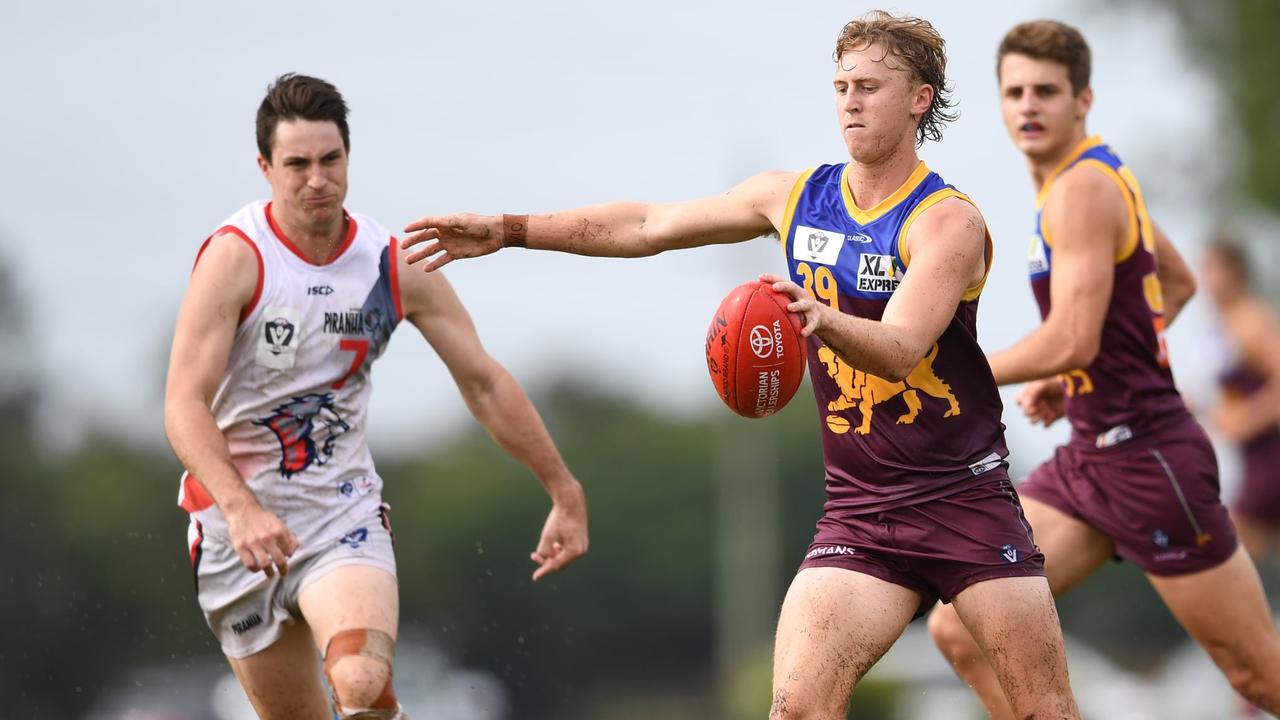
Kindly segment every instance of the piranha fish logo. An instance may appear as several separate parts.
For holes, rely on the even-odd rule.
[[[281,445],[282,455],[279,472],[285,477],[289,477],[305,470],[313,464],[324,465],[332,457],[337,438],[351,429],[334,408],[332,393],[317,394],[313,393],[291,399],[273,410],[274,415],[253,421],[254,425],[265,426],[274,432]]]

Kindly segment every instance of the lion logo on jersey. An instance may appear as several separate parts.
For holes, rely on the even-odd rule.
[[[828,412],[835,413],[857,405],[861,418],[861,424],[853,430],[859,434],[869,434],[875,406],[901,394],[908,410],[896,420],[898,424],[913,424],[922,406],[917,390],[922,390],[930,396],[948,401],[949,407],[942,417],[952,417],[961,414],[960,406],[949,385],[938,377],[932,367],[938,352],[937,342],[931,350],[903,381],[892,382],[850,367],[825,346],[818,349],[818,358],[825,365],[827,373],[837,384],[841,391],[841,397],[828,403]],[[831,413],[826,419],[829,429],[835,434],[843,434],[850,429],[848,419]]]
[[[334,396],[328,393],[318,394],[313,393],[293,398],[273,410],[274,415],[253,421],[254,425],[265,426],[274,432],[281,445],[282,457],[280,464],[280,473],[286,478],[305,470],[313,464],[324,465],[332,457],[337,438],[351,429],[334,407]]]

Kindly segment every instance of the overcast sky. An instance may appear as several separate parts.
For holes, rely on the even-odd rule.
[[[45,428],[53,441],[73,440],[85,426],[109,426],[130,438],[163,447],[161,405],[169,335],[199,242],[231,212],[269,192],[254,163],[253,116],[267,84],[281,72],[298,71],[334,81],[351,105],[352,155],[349,206],[397,229],[420,215],[455,211],[540,212],[617,199],[667,201],[717,194],[756,172],[846,160],[831,95],[832,44],[843,23],[874,5],[827,2],[562,2],[540,3],[153,2],[71,3],[52,1],[7,7],[5,42],[0,45],[1,130],[7,142],[0,179],[0,256],[16,270],[32,345],[15,351],[33,362],[50,398]],[[997,258],[978,315],[981,341],[991,350],[1009,345],[1039,321],[1024,272],[1034,199],[1024,163],[1001,126],[992,64],[999,37],[1016,21],[1051,16],[1080,26],[1093,46],[1096,100],[1089,127],[1112,143],[1143,181],[1154,215],[1193,261],[1208,223],[1199,201],[1225,172],[1195,154],[1216,143],[1213,87],[1183,50],[1169,18],[1103,10],[1094,2],[957,3],[917,2],[887,7],[926,17],[944,34],[961,119],[920,151],[924,161],[980,204],[996,240]],[[446,272],[471,310],[488,349],[530,388],[565,374],[624,392],[655,408],[682,414],[718,408],[702,356],[706,325],[726,290],[763,272],[786,269],[775,242],[760,241],[641,260],[596,260],[518,251],[450,265]],[[375,370],[371,436],[376,450],[435,442],[471,422],[443,366],[412,328],[404,326]],[[1197,300],[1169,335],[1176,371],[1183,387],[1200,398],[1217,362],[1202,298]],[[1047,454],[1056,434],[1030,430],[1014,411],[1005,413],[1012,445],[1029,462]]]

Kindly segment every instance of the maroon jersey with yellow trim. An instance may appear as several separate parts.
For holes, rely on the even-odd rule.
[[[1098,136],[1086,138],[1049,176],[1038,194],[1036,225],[1029,260],[1030,281],[1043,319],[1049,315],[1053,238],[1046,234],[1043,223],[1044,206],[1052,185],[1063,172],[1079,164],[1090,164],[1114,180],[1130,211],[1127,240],[1114,257],[1114,283],[1103,326],[1098,355],[1089,366],[1060,375],[1066,391],[1066,414],[1073,428],[1072,446],[1104,448],[1139,434],[1145,434],[1182,422],[1187,411],[1173,381],[1164,336],[1163,294],[1157,274],[1154,232],[1139,185],[1132,172]]]
[[[1007,454],[1001,421],[1002,406],[990,368],[976,338],[976,312],[983,281],[966,291],[944,333],[908,377],[895,383],[852,367],[814,336],[808,339],[809,367],[821,421],[828,499],[826,509],[861,513],[914,504],[957,492],[984,481],[982,474],[1003,464]],[[969,200],[921,163],[901,187],[877,206],[864,212],[855,205],[846,180],[847,165],[825,165],[803,173],[793,188],[788,204],[781,237],[792,279],[821,301],[849,314],[878,321],[910,264],[905,238],[911,225],[921,213],[947,197]],[[987,237],[987,264],[990,268],[991,244]]]

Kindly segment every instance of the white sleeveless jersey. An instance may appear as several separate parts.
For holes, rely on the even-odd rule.
[[[269,203],[260,200],[232,215],[215,234],[233,233],[247,242],[259,258],[258,290],[242,314],[230,352],[228,366],[212,405],[213,415],[228,444],[232,461],[263,507],[283,519],[304,546],[333,541],[350,531],[353,519],[376,521],[381,511],[382,480],[377,476],[365,438],[371,363],[380,356],[402,315],[392,235],[365,215],[347,214],[348,230],[334,258],[320,266],[307,261],[273,221]],[[178,504],[191,514],[193,556],[201,535],[226,539],[226,520],[196,478],[183,474]]]

